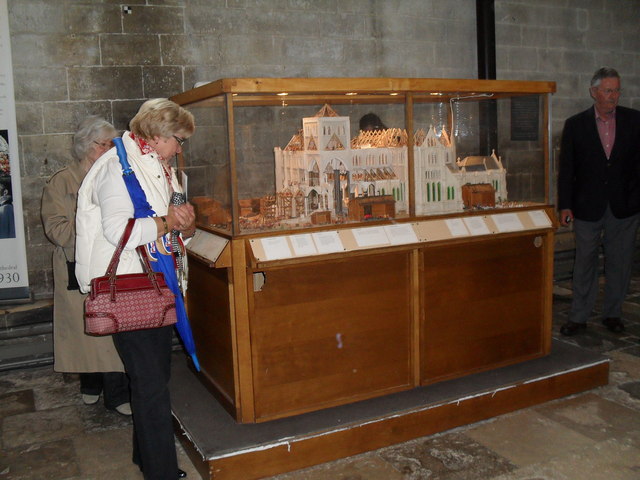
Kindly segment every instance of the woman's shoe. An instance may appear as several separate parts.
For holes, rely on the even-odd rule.
[[[187,473],[179,468],[178,467],[177,474],[179,479],[187,477]],[[140,468],[140,471],[143,472],[142,468]]]
[[[82,399],[84,404],[87,405],[92,405],[97,403],[100,397],[100,395],[82,394]]]
[[[114,410],[118,413],[124,416],[131,416],[132,414],[131,406],[129,402],[116,406]]]

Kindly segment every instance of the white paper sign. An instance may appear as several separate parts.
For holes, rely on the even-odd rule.
[[[380,245],[388,245],[389,241],[383,227],[370,227],[366,228],[357,228],[352,230],[356,242],[359,247],[368,247]]]
[[[415,243],[419,242],[417,236],[411,224],[407,223],[400,224],[388,225],[384,226],[385,231],[392,245],[398,245]]]
[[[261,239],[262,246],[267,260],[273,260],[286,258],[290,258],[292,255],[286,237],[272,237]]]
[[[466,228],[464,222],[459,218],[455,218],[453,219],[447,219],[445,222],[452,236],[465,236],[470,235]]]
[[[529,211],[529,216],[536,227],[547,227],[551,226],[551,222],[547,215],[545,211],[541,210],[537,210],[533,211]]]
[[[317,250],[313,241],[311,234],[299,234],[297,235],[293,235],[289,237],[296,256],[304,256],[317,254]]]
[[[197,229],[194,235],[187,244],[187,250],[196,254],[212,262],[215,262],[229,242],[229,240],[220,236],[201,230]]]
[[[503,214],[492,215],[491,217],[496,225],[496,226],[501,233],[507,232],[524,230],[524,227],[516,213],[507,213]]]
[[[345,249],[340,239],[337,231],[329,231],[325,232],[317,232],[311,234],[319,254],[326,254],[330,253],[343,252]]]
[[[473,235],[486,235],[491,233],[484,220],[483,217],[476,216],[474,217],[468,217],[463,220],[465,224],[472,236]]]

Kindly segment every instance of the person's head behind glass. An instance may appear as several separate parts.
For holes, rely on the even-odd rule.
[[[387,128],[380,118],[374,113],[367,113],[360,118],[359,123],[359,129],[362,131],[370,131],[383,130]]]

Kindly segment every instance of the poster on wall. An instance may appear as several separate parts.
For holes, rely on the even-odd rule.
[[[0,0],[0,302],[24,301],[30,299],[22,207],[22,201],[18,149],[16,118],[8,17],[7,0]]]

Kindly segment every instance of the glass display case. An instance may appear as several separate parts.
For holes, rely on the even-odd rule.
[[[466,212],[511,209],[546,204],[549,200],[548,162],[549,138],[549,95],[555,87],[549,82],[486,81],[421,79],[326,79],[228,79],[212,82],[173,98],[195,114],[197,129],[185,150],[190,199],[197,209],[199,226],[219,233],[235,235],[302,229],[322,225],[338,225]],[[382,123],[361,131],[359,122],[366,114],[374,114]]]
[[[218,80],[172,97],[195,115],[197,130],[185,145],[179,168],[186,173],[189,200],[196,208],[198,230],[188,246],[189,260],[188,308],[205,383],[238,422],[262,422],[384,395],[548,355],[551,347],[551,306],[555,209],[550,203],[549,129],[552,82],[379,78],[325,78],[287,79],[243,78]]]

